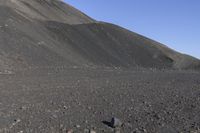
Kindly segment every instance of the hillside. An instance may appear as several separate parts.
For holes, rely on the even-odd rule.
[[[71,67],[112,67],[135,68],[147,68],[170,69],[188,69],[199,68],[200,64],[200,61],[192,57],[174,51],[164,45],[128,30],[115,25],[102,22],[98,22],[59,0],[33,0],[29,1],[23,0],[1,0],[0,5],[0,69],[18,69],[32,67],[62,66]]]

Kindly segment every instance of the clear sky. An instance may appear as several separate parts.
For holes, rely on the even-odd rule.
[[[200,0],[64,0],[69,4],[80,10],[88,15],[93,18],[100,21],[104,21],[116,24],[143,35],[160,42],[180,52],[192,55],[200,59]]]

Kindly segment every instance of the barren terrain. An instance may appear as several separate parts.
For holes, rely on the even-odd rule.
[[[112,117],[116,117],[124,123],[121,129],[121,133],[141,132],[156,133],[171,133],[195,131],[198,133],[200,126],[200,74],[195,72],[177,71],[160,71],[138,70],[102,69],[68,68],[44,68],[40,69],[29,70],[8,75],[0,74],[0,132],[27,133],[65,133],[67,129],[72,129],[78,133],[88,132],[88,129],[93,129],[98,132],[112,133],[115,130],[102,122],[105,121],[109,122]]]
[[[189,132],[194,133],[200,133],[200,60],[191,56],[173,50],[165,45],[116,25],[94,20],[78,10],[60,0],[0,0],[0,133],[73,133],[94,133],[185,133]]]

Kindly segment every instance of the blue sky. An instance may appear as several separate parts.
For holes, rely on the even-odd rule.
[[[200,0],[64,0],[69,4],[80,10],[88,15],[93,18],[100,21],[104,21],[116,24],[143,35],[160,42],[180,52],[189,54],[194,56],[200,59]]]

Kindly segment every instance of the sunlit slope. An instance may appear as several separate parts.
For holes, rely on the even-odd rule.
[[[29,1],[19,0],[10,0],[6,1],[1,1],[0,12],[0,69],[17,69],[35,67],[49,67],[53,66],[78,67],[111,67],[134,68],[146,68],[169,69],[198,69],[200,66],[199,60],[190,56],[179,53],[169,48],[164,45],[128,30],[112,24],[102,22],[98,22],[92,19],[70,6],[66,5],[62,2],[57,0],[33,0]],[[38,9],[33,9],[34,7]]]

